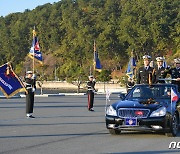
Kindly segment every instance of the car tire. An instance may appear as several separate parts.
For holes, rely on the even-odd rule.
[[[119,135],[121,132],[121,130],[113,129],[109,129],[109,133],[113,135]]]
[[[175,137],[177,135],[179,127],[178,129],[178,119],[176,114],[174,114],[172,119],[171,122],[170,127],[170,131],[165,133],[166,136],[171,137]]]

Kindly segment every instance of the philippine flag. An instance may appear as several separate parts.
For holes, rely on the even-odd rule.
[[[171,102],[177,101],[179,99],[178,96],[175,91],[171,88]]]

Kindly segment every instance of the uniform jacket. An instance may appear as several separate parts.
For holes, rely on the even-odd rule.
[[[165,81],[161,81],[157,79],[162,79],[166,77],[165,70],[166,69],[162,66],[161,68],[156,67],[154,68],[155,70],[156,80],[156,84],[157,82],[160,83],[165,83]]]
[[[146,71],[145,67],[140,67],[137,73],[137,84],[149,84],[149,75],[151,75],[152,81],[152,83],[155,83],[155,79],[156,79],[155,75],[155,71],[154,68],[153,68],[149,66],[147,70]]]
[[[35,88],[36,90],[36,83],[34,79],[26,78],[25,79],[25,85],[27,86],[25,86],[28,92],[32,92],[32,89]]]
[[[168,74],[170,74],[172,79],[175,79],[180,78],[180,68],[176,69],[178,68],[169,68],[171,69],[166,69],[165,72],[166,76]],[[174,84],[178,85],[178,90],[180,93],[180,81],[172,81],[172,84]]]
[[[95,83],[97,82],[93,81],[88,81],[87,84],[88,91],[95,91]]]

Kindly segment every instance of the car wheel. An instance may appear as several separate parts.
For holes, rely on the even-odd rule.
[[[114,129],[109,129],[109,133],[113,135],[118,135],[122,132],[120,130]]]
[[[170,131],[166,133],[166,136],[171,137],[173,137],[177,135],[178,131],[178,121],[177,116],[175,113],[171,121]]]

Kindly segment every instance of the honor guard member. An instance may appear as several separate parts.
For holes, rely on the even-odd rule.
[[[144,57],[143,55],[144,65],[144,66],[139,68],[138,72],[137,73],[137,84],[151,84],[155,82],[155,72],[154,68],[153,68],[149,66],[151,57],[152,56],[146,55]]]
[[[132,89],[135,84],[133,79],[130,77],[128,79],[128,83],[127,81],[126,87],[127,93]]]
[[[31,114],[33,113],[34,101],[34,93],[36,89],[36,85],[35,76],[33,78],[33,74],[32,71],[27,71],[25,79],[25,85],[28,92],[26,95],[26,117],[29,118],[36,118]]]
[[[87,83],[88,92],[87,90],[88,94],[88,110],[90,111],[94,111],[93,107],[94,101],[94,94],[95,90],[94,86],[95,88],[95,83],[96,83],[94,78],[91,74],[91,76],[89,76],[89,81]]]
[[[178,59],[174,59],[175,67],[171,68],[167,68],[166,71],[166,75],[167,73],[170,74],[172,79],[176,79],[174,80],[172,80],[172,84],[176,84],[178,86],[178,90],[180,93],[180,58],[176,58]]]
[[[158,79],[162,79],[166,77],[165,71],[165,67],[163,67],[163,63],[165,59],[162,57],[158,57],[156,58],[157,64],[157,66],[153,69],[155,69],[156,79],[156,83],[165,83],[165,81],[161,80]]]

